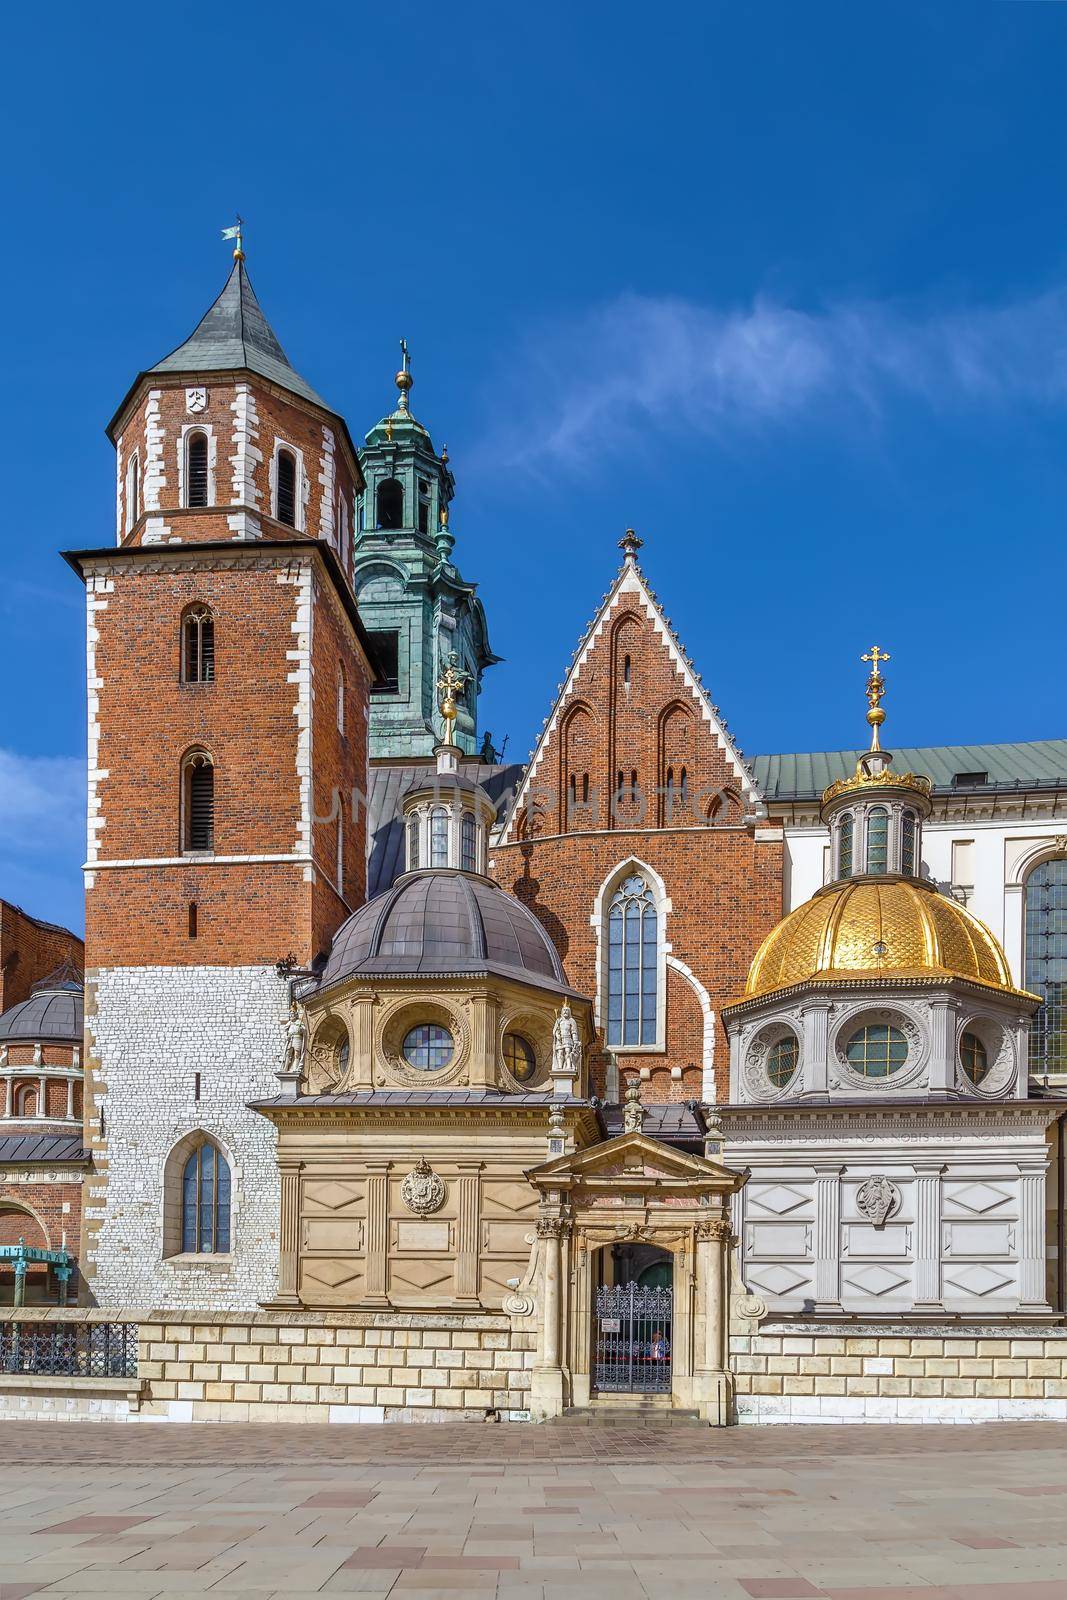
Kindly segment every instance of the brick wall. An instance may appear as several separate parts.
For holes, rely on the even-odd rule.
[[[33,986],[67,961],[77,971],[81,971],[84,963],[84,944],[77,935],[61,927],[40,921],[9,902],[0,900],[0,1013],[28,998]]]
[[[626,568],[610,596],[553,711],[502,843],[493,849],[492,875],[538,916],[556,943],[572,986],[596,996],[599,982],[597,928],[590,923],[598,895],[613,872],[632,858],[658,875],[671,908],[660,934],[669,942],[664,1049],[656,1053],[614,1051],[623,1075],[649,1068],[645,1097],[648,1101],[728,1096],[728,1050],[720,1009],[742,991],[751,956],[783,912],[783,846],[780,830],[765,827],[747,778],[719,719],[704,698],[657,605],[635,568]],[[603,1064],[594,1073],[596,1091],[603,1093]],[[714,1027],[706,1034],[705,1020],[710,1008]]]

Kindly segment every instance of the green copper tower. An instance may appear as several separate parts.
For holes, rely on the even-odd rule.
[[[473,584],[464,581],[451,558],[455,540],[449,528],[449,507],[455,488],[446,450],[438,455],[427,430],[411,413],[408,397],[413,383],[406,341],[401,341],[404,362],[395,380],[400,395],[395,409],[370,430],[359,456],[367,486],[358,503],[354,563],[355,586],[362,620],[373,638],[389,681],[372,695],[370,715],[370,751],[371,759],[430,756],[445,727],[437,704],[436,683],[449,664],[466,677],[467,687],[459,701],[454,740],[466,754],[478,753],[477,700],[484,669],[499,659],[490,650],[484,609]]]

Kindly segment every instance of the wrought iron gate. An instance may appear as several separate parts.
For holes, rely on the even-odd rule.
[[[601,1392],[671,1392],[672,1289],[665,1287],[645,1288],[631,1282],[625,1285],[597,1288],[595,1299],[594,1389]]]

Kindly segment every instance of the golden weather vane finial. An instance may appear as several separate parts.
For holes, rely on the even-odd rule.
[[[869,707],[866,718],[872,729],[871,751],[881,749],[879,731],[886,718],[886,714],[880,705],[885,691],[884,678],[880,670],[880,664],[891,659],[890,654],[881,650],[877,645],[873,645],[870,650],[861,656],[862,661],[871,663],[871,671],[867,680],[866,691]]]
[[[244,223],[241,217],[237,214],[235,225],[222,230],[222,236],[224,240],[234,240],[233,260],[242,262],[245,258],[243,247],[243,231]]]

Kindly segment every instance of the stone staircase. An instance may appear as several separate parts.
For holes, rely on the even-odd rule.
[[[555,1421],[570,1424],[622,1427],[667,1426],[704,1427],[696,1411],[672,1409],[669,1395],[644,1395],[612,1394],[594,1397],[588,1407],[570,1407]]]

